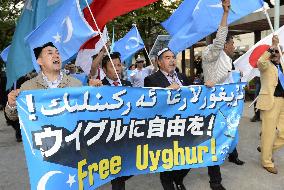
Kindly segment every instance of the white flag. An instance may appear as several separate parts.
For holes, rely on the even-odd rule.
[[[108,32],[106,26],[103,31],[102,36],[104,38],[100,38],[100,36],[97,36],[98,40],[94,45],[94,49],[82,49],[78,52],[77,57],[75,63],[76,65],[81,67],[85,74],[89,75],[91,69],[92,61],[92,56],[98,54],[100,51],[104,46],[107,43],[108,39]]]
[[[244,74],[241,80],[242,82],[246,82],[251,80],[256,76],[260,76],[260,73],[257,67],[257,62],[261,55],[271,46],[272,42],[272,38],[273,34],[271,32],[271,34],[264,38],[258,42],[248,50],[245,54],[240,57],[235,61],[234,62],[235,69],[240,71]],[[284,26],[280,27],[275,33],[279,38],[280,42],[279,44],[283,46],[284,46]]]

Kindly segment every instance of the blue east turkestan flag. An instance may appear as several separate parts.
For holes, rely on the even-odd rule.
[[[11,46],[10,44],[9,46],[8,46],[2,51],[0,55],[2,59],[5,63],[7,62],[9,50]]]
[[[222,4],[221,0],[185,0],[180,6],[173,14],[170,18],[162,23],[163,27],[167,30],[172,37],[168,45],[171,50],[176,54],[185,49],[191,46],[195,43],[217,30],[220,23],[223,12]],[[246,0],[245,3],[241,0],[231,0],[231,10],[229,14],[228,22],[229,24],[263,7],[263,0]]]
[[[165,21],[162,23],[161,23],[162,25],[167,31],[171,36],[173,36],[180,31],[183,26],[188,24],[192,22],[192,14],[199,0],[184,0],[171,16]]]
[[[6,75],[7,73],[7,84],[6,89],[9,89],[17,79],[24,75],[33,70],[32,60],[29,47],[25,44],[24,39],[29,33],[33,30],[48,16],[64,1],[61,0],[26,0],[22,13],[17,23],[16,28],[8,55],[7,62],[6,67],[7,65]]]
[[[27,36],[26,41],[30,46],[34,66],[37,71],[40,70],[39,66],[36,61],[35,57],[33,53],[33,49],[42,45],[48,42],[52,42],[57,48],[60,54],[62,61],[65,61],[76,54],[79,50],[81,45],[96,33],[88,24],[84,19],[80,8],[78,0],[65,0],[63,4],[57,9],[36,29],[29,35]]]
[[[113,52],[119,52],[121,55],[121,60],[123,61],[125,60],[138,51],[143,48],[144,48],[144,44],[142,39],[135,25],[124,37],[115,42],[113,48]]]

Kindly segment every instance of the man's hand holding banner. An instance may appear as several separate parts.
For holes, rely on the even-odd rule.
[[[240,120],[244,102],[244,83],[239,83],[208,88],[204,86],[195,86],[183,87],[179,90],[174,90],[154,88],[104,87],[91,87],[26,91],[21,93],[17,100],[17,105],[20,119],[27,162],[29,170],[31,189],[94,189],[108,182],[116,177],[174,170],[203,167],[222,164],[227,154],[237,144],[237,128]]]

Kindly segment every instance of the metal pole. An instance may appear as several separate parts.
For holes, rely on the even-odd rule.
[[[275,31],[272,25],[272,23],[270,19],[269,14],[268,14],[266,9],[263,7],[263,11],[266,16],[267,19],[271,30],[273,34],[274,35],[275,35]],[[283,67],[284,60],[282,52],[279,43],[277,47],[280,54],[280,58],[282,67]]]
[[[85,0],[86,3],[89,11],[91,15],[95,25],[102,40],[104,44],[104,49],[105,47],[108,56],[112,65],[116,75],[121,86],[122,84],[120,78],[120,77],[117,72],[115,68],[114,64],[111,58],[110,53],[106,44],[108,43],[106,42],[104,42],[103,35],[100,30],[100,28],[99,28],[92,12],[88,2],[89,1]]]
[[[279,25],[280,11],[280,0],[275,0],[275,4],[274,9],[275,10],[274,17],[274,29],[277,30],[279,29]]]

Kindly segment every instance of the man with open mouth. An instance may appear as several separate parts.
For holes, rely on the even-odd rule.
[[[21,85],[20,89],[12,90],[8,95],[8,101],[5,110],[8,118],[14,121],[18,119],[18,116],[16,106],[16,99],[20,91],[37,89],[60,88],[71,87],[82,86],[80,81],[70,76],[68,76],[61,70],[62,64],[61,58],[59,53],[57,49],[51,41],[47,43],[34,49],[34,53],[37,61],[41,69],[37,76],[27,81]]]

